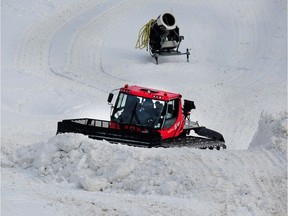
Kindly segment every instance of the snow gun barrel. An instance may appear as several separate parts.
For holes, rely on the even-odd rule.
[[[163,14],[159,15],[155,23],[157,26],[163,30],[174,30],[176,27],[176,21],[174,16],[170,13],[165,12],[167,13],[161,13]]]

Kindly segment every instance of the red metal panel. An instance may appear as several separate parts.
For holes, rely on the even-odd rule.
[[[149,88],[139,86],[133,85],[135,86],[131,86],[125,85],[124,87],[120,89],[120,92],[123,92],[128,93],[132,95],[159,100],[169,101],[169,100],[177,98],[182,97],[181,94],[173,93],[165,91]]]

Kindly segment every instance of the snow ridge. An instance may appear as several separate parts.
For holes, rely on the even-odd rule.
[[[258,128],[250,144],[249,148],[252,149],[266,149],[270,150],[272,149],[280,151],[283,155],[287,155],[287,146],[288,134],[287,111],[282,111],[284,112],[276,113],[272,114],[262,113],[258,124]]]
[[[251,208],[252,212],[265,215],[267,212],[284,214],[285,209],[281,208],[276,211],[275,206],[286,206],[284,196],[288,187],[284,184],[287,180],[287,172],[282,172],[287,166],[286,154],[287,150],[287,113],[283,112],[276,115],[262,114],[259,123],[259,127],[248,150],[240,152],[234,151],[221,151],[199,150],[187,148],[179,148],[165,149],[161,148],[151,149],[145,149],[113,144],[103,141],[96,141],[79,134],[61,134],[51,138],[48,142],[20,149],[10,158],[12,163],[30,171],[37,177],[48,183],[60,183],[67,182],[91,192],[99,192],[138,195],[172,196],[187,199],[196,196],[202,199],[209,194],[209,202],[217,203],[224,209],[223,203],[229,204],[228,214],[241,213],[241,207],[246,209]]]

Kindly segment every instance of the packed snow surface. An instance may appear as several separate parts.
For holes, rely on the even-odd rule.
[[[287,215],[287,45],[286,0],[241,1],[214,0],[156,0],[135,1],[121,0],[36,0],[2,0],[2,9],[1,121],[1,215],[188,215]],[[63,119],[87,117],[109,120],[110,107],[106,104],[108,93],[126,84],[135,84],[180,93],[187,99],[193,100],[198,108],[191,113],[192,119],[207,127],[222,133],[228,149],[220,151],[202,150],[188,148],[139,148],[93,140],[81,134],[61,134],[56,136],[57,122]],[[160,57],[158,66],[146,50],[135,50],[138,32],[145,23],[166,11],[173,14],[184,38],[179,50],[191,49],[190,62],[186,62],[186,56]]]

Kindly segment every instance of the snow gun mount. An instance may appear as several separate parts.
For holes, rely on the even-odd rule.
[[[136,48],[142,49],[146,47],[148,52],[148,48],[149,46],[149,51],[152,57],[156,59],[156,64],[158,64],[158,57],[161,56],[184,55],[188,56],[187,57],[187,62],[189,62],[189,57],[190,53],[188,47],[185,53],[179,52],[179,47],[182,40],[184,40],[184,36],[179,36],[179,29],[176,23],[175,17],[170,13],[166,12],[158,16],[157,20],[152,19],[140,29],[137,42],[136,44]]]
[[[113,91],[109,94],[108,103],[111,107],[111,112],[110,121],[86,118],[73,119],[69,119],[58,122],[57,134],[62,133],[80,133],[94,139],[105,140],[111,143],[117,143],[126,144],[131,146],[150,147],[188,147],[204,149],[226,149],[223,136],[219,133],[202,126],[199,126],[198,122],[194,122],[190,120],[190,111],[195,108],[194,101],[184,100],[184,104],[182,107],[182,97],[180,94],[159,90],[138,86],[130,86],[126,85],[118,90],[118,96],[114,105],[111,103],[113,99]],[[195,135],[189,135],[191,130],[195,132]]]

